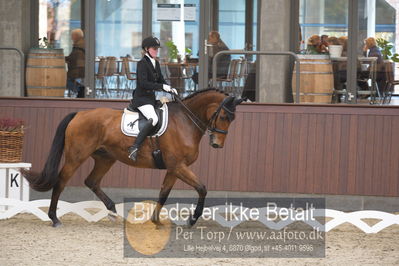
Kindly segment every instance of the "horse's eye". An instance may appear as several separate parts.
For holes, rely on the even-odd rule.
[[[220,116],[220,118],[222,121],[226,121],[228,118],[225,116]]]

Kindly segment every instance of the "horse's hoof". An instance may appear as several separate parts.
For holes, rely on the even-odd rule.
[[[189,218],[187,221],[187,225],[190,229],[197,221],[197,219],[193,218],[191,214]]]
[[[159,229],[163,227],[163,225],[159,220],[151,219],[151,221],[156,227],[156,229]]]
[[[158,230],[162,229],[166,226],[164,224],[160,223],[156,223],[155,225],[157,225],[154,227]]]
[[[111,212],[109,212],[108,216],[109,217],[107,218],[113,222],[115,222],[116,221],[118,216],[117,213]]]
[[[55,221],[57,222],[53,222],[52,226],[53,228],[57,228],[62,226],[62,223],[59,221]]]

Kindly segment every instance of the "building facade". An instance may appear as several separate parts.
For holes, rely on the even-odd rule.
[[[85,91],[86,97],[100,98],[104,83],[95,76],[99,73],[98,62],[101,57],[129,58],[133,61],[141,57],[141,41],[145,36],[153,35],[159,38],[164,46],[160,53],[160,61],[169,62],[169,52],[165,44],[170,40],[176,45],[180,60],[189,55],[194,58],[195,68],[188,70],[183,70],[182,77],[186,79],[180,83],[172,84],[188,91],[208,87],[211,82],[209,57],[211,53],[210,45],[207,41],[209,32],[214,30],[219,32],[223,41],[230,50],[263,51],[290,51],[297,54],[306,53],[307,40],[313,35],[325,35],[337,37],[348,37],[347,78],[344,85],[349,96],[347,103],[356,103],[359,74],[357,70],[358,57],[362,55],[363,40],[368,37],[383,38],[393,44],[392,53],[394,53],[399,44],[397,36],[398,1],[394,0],[283,0],[279,1],[259,0],[239,0],[235,1],[221,0],[40,0],[12,0],[0,2],[0,25],[1,33],[0,46],[18,48],[28,57],[30,48],[38,46],[38,38],[46,37],[54,48],[63,48],[64,55],[68,55],[72,48],[70,32],[77,27],[84,30],[86,42]],[[246,66],[247,76],[241,89],[253,91],[253,100],[266,103],[281,103],[293,101],[291,80],[294,62],[289,56],[253,56],[233,55],[231,59],[244,59],[251,64]],[[15,51],[0,50],[1,67],[0,96],[23,96],[27,94],[21,90],[19,56]],[[106,81],[112,90],[128,82],[115,77],[107,77]],[[198,81],[193,82],[190,78],[195,72]],[[173,74],[170,68],[165,69],[169,76]],[[134,81],[127,87],[135,87]],[[222,86],[233,87],[232,83]],[[121,97],[113,94],[107,97]],[[134,73],[134,63],[130,70]]]

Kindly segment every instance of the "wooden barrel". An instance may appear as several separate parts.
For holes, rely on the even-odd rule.
[[[36,97],[40,96],[63,97],[66,87],[66,79],[65,58],[63,53],[63,49],[41,49],[35,48],[30,50],[27,60],[26,73],[26,84],[28,96],[32,96]]]
[[[328,56],[316,55],[306,55],[302,56],[299,56],[300,62],[300,103],[310,103],[331,104],[332,98],[334,87],[334,83],[332,65],[331,61]],[[296,65],[293,72],[292,86],[294,101],[296,96]]]

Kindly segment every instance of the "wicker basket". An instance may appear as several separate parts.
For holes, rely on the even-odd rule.
[[[12,132],[4,131],[0,131],[0,163],[14,163],[21,162],[22,160],[22,156],[23,140],[24,134],[22,131]]]

